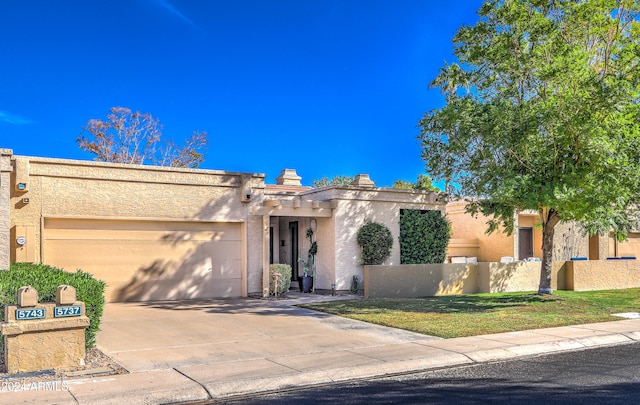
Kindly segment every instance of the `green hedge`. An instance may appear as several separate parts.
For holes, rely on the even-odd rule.
[[[85,330],[86,345],[87,349],[95,346],[96,340],[96,333],[98,332],[105,302],[104,293],[106,285],[104,281],[95,279],[91,274],[80,271],[73,273],[67,272],[61,269],[45,265],[26,263],[13,263],[8,270],[0,270],[0,320],[4,321],[5,305],[16,305],[17,292],[20,287],[31,286],[38,291],[39,302],[55,302],[57,286],[62,285],[70,285],[76,288],[77,294],[77,300],[85,302],[86,315],[90,320],[90,326]]]
[[[443,263],[445,261],[447,248],[450,238],[450,223],[440,211],[436,210],[425,211],[406,209],[402,209],[400,216],[400,234],[399,238],[400,246],[401,264]]]
[[[269,288],[269,295],[275,295],[275,276],[273,276],[277,273],[281,274],[281,275],[278,281],[278,288],[277,295],[280,296],[289,291],[291,282],[292,272],[291,266],[287,264],[271,264],[269,267],[269,277],[270,281]]]
[[[393,243],[393,238],[389,229],[384,224],[373,222],[368,222],[359,229],[357,236],[357,242],[361,249],[361,260],[363,265],[380,265],[390,256]]]

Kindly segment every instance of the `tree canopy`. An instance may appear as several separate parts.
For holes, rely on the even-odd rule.
[[[431,85],[445,93],[445,106],[426,113],[420,122],[423,155],[430,175],[454,185],[459,195],[473,198],[468,207],[471,213],[482,213],[490,217],[489,232],[503,226],[509,233],[514,230],[515,212],[522,210],[535,210],[539,213],[543,231],[543,254],[540,293],[550,293],[553,229],[559,221],[578,220],[590,233],[614,231],[622,236],[632,229],[636,220],[633,208],[637,206],[640,181],[640,67],[640,26],[637,20],[640,9],[638,0],[488,0],[480,7],[478,23],[460,28],[453,38],[456,62],[443,66]]]
[[[172,140],[162,139],[162,126],[157,119],[148,113],[134,112],[124,107],[112,107],[106,120],[90,119],[83,129],[83,134],[76,140],[80,149],[95,155],[95,160],[118,163],[135,164],[149,164],[163,166],[196,168],[204,159],[203,151],[207,144],[207,133],[194,131],[181,148]]]
[[[397,180],[393,183],[392,188],[398,189],[417,190],[431,191],[440,192],[439,188],[433,185],[432,179],[428,176],[421,174],[419,174],[415,184],[404,180]]]
[[[317,188],[325,187],[330,186],[348,186],[354,181],[354,177],[345,175],[336,175],[331,178],[325,177],[318,179],[312,180],[312,187]]]

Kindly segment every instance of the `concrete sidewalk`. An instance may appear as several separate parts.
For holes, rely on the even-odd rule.
[[[122,304],[107,304],[101,331],[98,336],[98,347],[128,370],[129,374],[71,380],[39,389],[11,390],[1,386],[0,403],[61,404],[149,404],[187,402],[296,387],[440,368],[612,344],[627,343],[640,340],[640,320],[633,319],[602,323],[451,339],[442,339],[323,314],[295,307],[299,303],[318,300],[353,298],[291,293],[291,299],[270,301],[250,299]]]

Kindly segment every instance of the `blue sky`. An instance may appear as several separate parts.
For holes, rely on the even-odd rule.
[[[438,90],[427,87],[445,61],[453,62],[451,37],[462,24],[475,24],[481,0],[116,0],[100,1],[72,0],[2,0],[0,6],[0,146],[21,155],[91,160],[93,156],[80,150],[75,141],[90,118],[104,119],[110,107],[121,106],[153,114],[163,124],[165,137],[181,141],[197,129],[209,132],[209,147],[202,168],[267,174],[267,183],[274,183],[282,168],[296,168],[305,186],[322,177],[368,173],[378,186],[390,185],[397,179],[413,181],[426,170],[420,156],[418,121],[426,111],[442,106],[444,99]]]

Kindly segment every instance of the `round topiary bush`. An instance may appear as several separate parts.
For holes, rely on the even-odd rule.
[[[357,242],[361,249],[361,260],[363,265],[380,265],[390,256],[393,243],[393,238],[390,231],[385,225],[374,222],[368,222],[359,229],[357,236]]]

